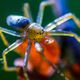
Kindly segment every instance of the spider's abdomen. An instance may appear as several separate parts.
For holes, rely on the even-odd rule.
[[[7,17],[7,21],[6,19],[8,25],[12,27],[16,28],[20,29],[18,28],[23,28],[27,26],[30,22],[30,20],[29,19],[22,16],[12,15],[11,15]]]
[[[44,33],[43,28],[44,27],[42,27],[36,23],[32,23],[28,28],[27,30],[28,36],[28,38],[33,39],[31,40],[39,41],[37,42],[41,41],[42,38],[44,38],[44,34],[42,33]]]

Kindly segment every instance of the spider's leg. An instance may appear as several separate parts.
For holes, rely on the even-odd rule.
[[[43,18],[44,10],[46,6],[53,5],[55,3],[48,1],[44,1],[40,3],[39,11],[38,14],[36,22],[41,25],[42,23]]]
[[[32,21],[33,21],[30,10],[30,7],[28,3],[24,3],[23,9],[24,15],[24,16],[28,18]]]
[[[6,55],[11,51],[17,47],[21,44],[22,44],[22,40],[18,40],[15,42],[7,48],[4,50],[2,54],[3,58],[4,70],[7,71],[15,71],[17,69],[13,67],[8,67],[7,60],[6,59]]]
[[[57,27],[63,23],[71,19],[75,22],[78,27],[80,28],[80,21],[76,16],[71,13],[68,13],[56,19],[52,22],[48,24],[45,28],[45,31],[49,31]]]
[[[65,76],[64,72],[60,71],[60,68],[59,70],[58,65],[54,64],[53,64],[45,57],[43,48],[41,47],[40,43],[36,42],[35,43],[35,47],[38,52],[39,52],[42,57],[48,64],[52,66],[52,68],[56,70],[56,71],[60,76],[65,78],[65,80],[69,80],[68,77]],[[59,64],[60,64],[60,63],[59,62]],[[62,64],[62,63],[61,62],[61,64]]]
[[[0,36],[5,46],[8,46],[9,44],[6,38],[2,32],[0,30]]]
[[[1,37],[4,44],[4,45],[8,46],[9,44],[6,38],[3,33],[3,32],[10,35],[18,37],[20,37],[22,36],[18,33],[14,31],[10,30],[0,27],[0,37]]]
[[[27,49],[25,53],[24,60],[24,68],[23,66],[24,75],[26,79],[27,80],[29,80],[28,76],[26,71],[27,71],[28,60],[30,55],[30,51],[32,43],[31,40],[28,40],[28,44]]]
[[[45,35],[56,36],[63,36],[74,37],[79,43],[80,41],[80,37],[76,34],[72,32],[68,31],[56,30],[53,30],[45,32],[47,34]]]
[[[28,40],[28,44],[27,49],[25,53],[24,60],[24,71],[26,71],[27,66],[28,62],[29,54],[30,56],[30,51],[32,43],[31,40]]]
[[[0,31],[1,31],[7,34],[17,37],[21,37],[22,36],[18,33],[14,31],[10,30],[9,30],[5,28],[0,27]]]
[[[40,54],[45,61],[53,67],[53,69],[57,69],[56,65],[51,63],[49,60],[47,60],[44,54],[44,50],[40,44],[39,42],[35,42],[35,47],[36,49]]]

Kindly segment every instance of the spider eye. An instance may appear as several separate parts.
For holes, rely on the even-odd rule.
[[[7,17],[7,21],[6,19],[8,25],[13,27],[16,28],[23,28],[27,26],[29,23],[30,25],[30,20],[29,19],[22,16],[11,15]]]

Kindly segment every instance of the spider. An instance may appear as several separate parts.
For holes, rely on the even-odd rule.
[[[10,30],[0,27],[0,36],[2,37],[2,41],[3,40],[5,45],[9,45],[10,46],[7,46],[9,47],[5,49],[2,54],[2,58],[0,60],[3,60],[4,66],[4,70],[9,71],[13,71],[16,69],[12,67],[8,67],[7,63],[6,56],[8,53],[16,48],[20,45],[24,43],[23,42],[27,39],[28,41],[28,45],[26,49],[26,51],[24,57],[24,64],[23,68],[25,73],[28,62],[29,57],[32,44],[33,40],[34,42],[34,46],[35,44],[36,49],[41,55],[45,57],[44,54],[44,50],[41,45],[40,42],[45,38],[48,36],[65,36],[74,37],[79,43],[80,41],[80,37],[74,33],[69,31],[57,30],[55,28],[67,21],[71,19],[76,23],[79,28],[80,28],[80,21],[73,15],[75,14],[69,13],[68,13],[56,19],[44,27],[44,28],[40,25],[42,25],[43,16],[45,7],[50,5],[54,5],[54,3],[46,1],[42,1],[44,2],[41,2],[39,9],[38,15],[36,21],[36,23],[33,22],[30,11],[29,10],[29,4],[27,3],[24,4],[24,16],[26,17],[15,15],[11,15],[7,17],[7,24],[12,27],[21,31],[21,33],[19,33],[15,31]],[[2,32],[4,32],[4,33],[20,38],[14,42],[14,43],[10,45],[8,43],[4,36]],[[46,58],[46,61],[54,67],[56,66],[52,64],[51,64]]]

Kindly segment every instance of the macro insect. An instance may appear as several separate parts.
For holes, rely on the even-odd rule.
[[[68,13],[56,19],[44,27],[44,28],[40,25],[42,25],[43,16],[45,7],[49,5],[51,5],[55,4],[47,1],[43,1],[45,2],[41,2],[39,9],[39,10],[36,22],[34,23],[32,19],[31,14],[29,10],[29,4],[27,3],[24,4],[24,16],[26,17],[15,15],[11,15],[7,17],[7,24],[12,27],[16,29],[21,31],[21,33],[19,33],[15,31],[10,30],[0,27],[0,36],[1,36],[3,40],[5,45],[9,45],[8,47],[9,48],[7,48],[3,51],[1,60],[3,60],[4,66],[4,70],[9,71],[15,71],[15,68],[11,67],[8,67],[7,63],[6,56],[9,52],[13,50],[24,43],[27,39],[27,41],[26,45],[27,44],[26,50],[24,56],[23,68],[24,72],[28,69],[26,69],[27,67],[29,58],[32,45],[34,44],[34,48],[35,47],[37,52],[45,59],[47,63],[51,64],[51,67],[52,65],[55,69],[54,61],[51,62],[49,58],[48,57],[46,58],[44,54],[44,48],[41,44],[41,43],[43,44],[42,40],[43,41],[46,41],[46,43],[48,43],[52,41],[52,39],[48,36],[65,36],[74,37],[79,43],[80,41],[80,37],[76,34],[72,32],[68,31],[64,31],[59,29],[60,30],[56,30],[55,28],[67,21],[71,19],[76,23],[79,28],[80,26],[80,21],[73,15],[75,14],[69,13]],[[20,38],[14,42],[14,43],[10,45],[8,43],[3,34],[4,31],[4,33]],[[33,54],[34,56],[34,52],[33,50]],[[47,40],[46,39],[47,37]]]

